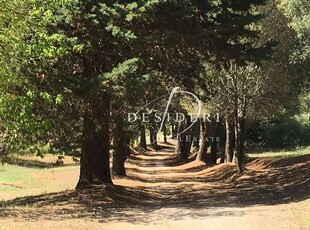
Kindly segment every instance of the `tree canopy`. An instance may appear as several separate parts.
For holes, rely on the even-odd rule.
[[[301,82],[309,82],[306,77],[309,72],[309,3],[305,0],[285,0],[279,5],[271,1],[257,0],[164,1],[158,0],[124,1],[110,1],[49,0],[45,1],[18,0],[10,2],[1,1],[0,38],[0,89],[0,129],[6,152],[28,149],[42,156],[42,146],[48,146],[48,152],[78,156],[81,160],[80,179],[77,188],[84,188],[94,184],[112,183],[110,172],[110,150],[114,151],[114,173],[125,176],[124,163],[131,144],[143,134],[145,148],[146,128],[156,144],[158,126],[153,115],[151,123],[146,125],[141,122],[130,124],[126,121],[126,114],[163,95],[169,94],[172,88],[177,86],[198,95],[212,113],[221,112],[227,144],[234,140],[235,156],[238,161],[239,171],[242,171],[243,146],[247,119],[257,120],[256,112],[270,121],[268,113],[281,114],[281,109],[289,107],[299,99]],[[190,145],[179,143],[181,155],[187,158]],[[174,109],[179,108],[186,112],[191,102],[184,106],[181,101],[174,103]],[[186,129],[190,122],[178,123],[179,130]],[[215,135],[221,127],[214,125],[210,129]],[[288,101],[278,95],[291,94]],[[193,137],[198,130],[191,129],[188,133]],[[231,156],[233,144],[225,151]],[[272,19],[271,26],[266,23],[267,17]],[[216,161],[216,144],[212,144],[214,152]],[[277,24],[280,20],[282,24],[280,32]],[[169,124],[165,124],[165,137]],[[298,84],[294,85],[292,79],[297,79]],[[154,115],[154,108],[147,111]],[[290,28],[283,24],[288,20]],[[294,41],[295,47],[290,49]]]

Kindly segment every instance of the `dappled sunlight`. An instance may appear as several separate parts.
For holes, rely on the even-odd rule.
[[[114,178],[114,185],[96,186],[86,190],[71,190],[34,196],[28,196],[1,202],[1,217],[19,220],[40,221],[46,221],[50,220],[63,221],[79,218],[87,220],[96,220],[104,222],[114,222],[125,221],[134,224],[160,224],[168,221],[182,221],[190,219],[199,221],[206,217],[228,218],[246,216],[257,215],[261,212],[266,213],[266,205],[290,204],[292,202],[305,201],[309,198],[310,172],[310,155],[301,156],[290,159],[266,159],[252,160],[246,165],[246,169],[243,174],[239,175],[234,164],[230,163],[213,166],[208,166],[201,162],[193,161],[182,164],[174,153],[173,148],[169,147],[157,151],[137,152],[127,160],[126,165],[128,177],[120,179]],[[77,168],[72,171],[60,171],[52,175],[59,184],[62,178],[66,180],[76,176],[78,173]],[[38,180],[46,175],[35,175]],[[172,166],[171,162],[176,164]]]

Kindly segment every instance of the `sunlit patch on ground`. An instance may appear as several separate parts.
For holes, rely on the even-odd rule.
[[[236,229],[265,229],[268,223],[267,229],[309,229],[309,218],[307,214],[310,209],[309,193],[310,189],[310,154],[286,158],[251,159],[247,164],[245,172],[241,175],[236,174],[236,168],[234,164],[222,164],[211,167],[199,162],[193,161],[185,164],[179,161],[173,151],[173,146],[165,146],[160,151],[136,152],[126,163],[128,177],[124,179],[114,178],[115,186],[100,186],[84,191],[75,191],[74,187],[77,181],[79,170],[78,166],[51,167],[47,168],[27,167],[12,165],[1,166],[0,198],[7,201],[1,201],[0,222],[0,229],[52,229],[170,229],[201,229],[201,226],[207,226],[207,229],[228,229],[232,226]]]

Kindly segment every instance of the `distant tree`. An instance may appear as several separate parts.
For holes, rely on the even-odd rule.
[[[309,93],[310,77],[310,31],[310,2],[306,0],[283,0],[280,5],[285,14],[289,20],[289,25],[296,33],[295,41],[295,45],[293,49],[291,49],[291,63],[294,64],[298,71],[300,85],[298,86],[308,93]]]
[[[265,16],[259,23],[262,32],[257,42],[259,46],[265,44],[271,41],[274,45],[267,59],[262,60],[261,66],[265,73],[266,77],[264,84],[264,98],[261,105],[256,108],[258,117],[270,120],[279,113],[293,114],[298,110],[298,106],[296,102],[300,93],[301,85],[300,77],[298,71],[291,63],[291,51],[294,46],[295,33],[288,25],[289,22],[279,7],[278,3],[272,0],[268,0],[266,5],[260,8],[260,10]]]
[[[289,24],[292,28],[297,34],[296,39],[297,44],[292,54],[292,60],[297,61],[295,62],[302,61],[309,61],[310,55],[310,35],[309,37],[310,31],[310,2],[306,0],[282,0],[281,3],[281,7],[288,18],[289,18],[290,22]]]
[[[242,172],[242,164],[244,140],[246,118],[255,113],[255,105],[260,103],[261,96],[263,91],[263,87],[264,76],[260,68],[253,63],[248,63],[247,65],[238,67],[235,63],[231,62],[227,70],[225,66],[218,74],[218,82],[220,98],[219,99],[224,107],[225,104],[225,110],[232,114],[234,126],[234,141],[235,155],[237,162],[239,172]],[[227,125],[226,129],[228,129],[226,145],[231,145],[231,137],[229,136],[232,131],[230,128],[230,121],[226,121]],[[231,150],[227,150],[226,156],[229,160],[231,156]]]

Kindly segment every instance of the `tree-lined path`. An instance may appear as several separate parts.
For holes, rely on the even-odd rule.
[[[200,229],[228,229],[231,225],[235,229],[307,229],[307,212],[310,206],[309,202],[310,170],[310,155],[279,159],[273,158],[251,160],[246,166],[246,170],[242,175],[236,174],[237,170],[233,163],[208,166],[200,162],[194,161],[187,163],[180,161],[174,153],[174,145],[162,145],[160,150],[139,151],[139,149],[125,162],[128,176],[125,180],[114,178],[115,185],[100,186],[85,190],[69,191],[43,195],[19,198],[2,203],[0,227],[5,225],[5,229],[24,226],[35,230],[37,226],[52,226],[64,229],[118,229],[122,228],[131,229]]]
[[[307,215],[310,211],[310,111],[310,0],[304,0],[172,0],[104,0],[12,0],[0,1],[0,229],[210,229],[310,229],[310,221]]]

